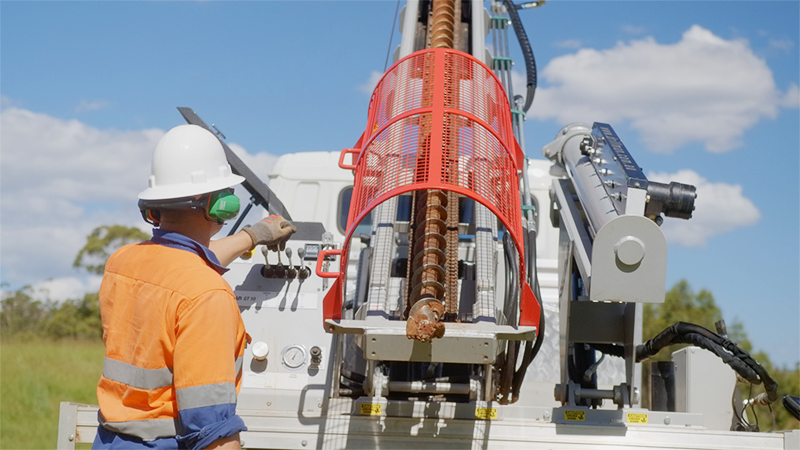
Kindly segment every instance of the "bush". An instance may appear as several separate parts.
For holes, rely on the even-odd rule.
[[[81,300],[68,300],[58,304],[51,302],[44,303],[33,299],[30,294],[31,289],[27,286],[12,293],[4,293],[4,297],[0,302],[0,334],[4,337],[18,337],[22,338],[34,336],[56,338],[75,338],[93,340],[98,340],[102,338],[102,328],[97,294],[86,294]]]

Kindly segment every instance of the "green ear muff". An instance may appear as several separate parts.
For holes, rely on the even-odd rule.
[[[221,223],[234,218],[239,213],[240,207],[240,202],[238,197],[228,190],[223,190],[209,194],[209,199],[207,209],[207,216],[212,220]]]

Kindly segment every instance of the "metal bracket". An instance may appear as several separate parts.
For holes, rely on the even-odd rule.
[[[187,123],[199,126],[207,130],[216,136],[222,145],[229,163],[234,173],[242,176],[246,179],[242,184],[252,196],[256,198],[258,206],[262,206],[271,213],[282,216],[288,220],[292,220],[290,215],[283,204],[269,187],[234,153],[226,143],[219,138],[215,132],[216,128],[209,127],[191,108],[185,107],[179,107],[177,108]]]
[[[486,364],[494,362],[497,354],[501,349],[500,340],[534,340],[537,331],[535,326],[526,326],[514,327],[483,322],[479,323],[445,323],[445,333],[443,337],[424,343],[408,339],[406,335],[406,322],[385,320],[374,316],[371,321],[351,320],[336,321],[329,319],[325,321],[325,328],[332,333],[363,335],[362,348],[366,360],[393,361],[439,362]]]

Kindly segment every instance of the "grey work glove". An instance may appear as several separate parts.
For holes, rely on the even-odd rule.
[[[292,234],[296,232],[297,228],[284,218],[273,214],[266,218],[252,225],[245,226],[242,230],[248,233],[253,241],[254,245],[266,245],[270,251],[283,251],[287,242]]]

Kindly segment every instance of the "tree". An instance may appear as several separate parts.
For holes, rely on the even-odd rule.
[[[92,273],[101,275],[104,270],[106,262],[110,255],[119,248],[130,243],[143,241],[148,239],[149,235],[138,228],[134,227],[128,227],[121,225],[112,225],[110,226],[102,226],[95,228],[87,238],[87,242],[77,255],[73,263],[73,267],[83,268]]]
[[[57,338],[97,339],[102,337],[102,327],[97,293],[84,294],[83,300],[68,300],[62,303],[50,316],[44,326],[45,333],[49,336]]]
[[[3,298],[0,302],[2,308],[0,311],[0,322],[1,326],[0,331],[5,336],[27,334],[31,335],[40,333],[43,322],[46,321],[50,314],[50,308],[39,301],[32,298],[30,294],[32,287],[26,286],[12,293],[4,293]]]
[[[681,280],[666,293],[664,304],[645,304],[643,310],[643,340],[652,338],[671,325],[677,322],[684,322],[696,324],[715,331],[715,323],[723,318],[721,312],[716,305],[713,295],[708,290],[702,290],[695,295],[687,281]],[[670,356],[673,352],[687,345],[666,346],[651,360],[656,361],[665,361],[670,360]],[[742,324],[734,324],[732,328],[744,334]]]

